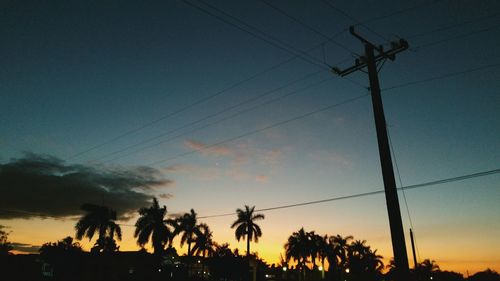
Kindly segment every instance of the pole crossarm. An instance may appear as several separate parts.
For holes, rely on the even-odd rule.
[[[350,26],[350,33],[355,37],[360,40],[363,44],[371,47],[379,53],[374,57],[375,63],[381,60],[386,59],[395,60],[395,55],[398,53],[408,49],[409,46],[407,41],[403,39],[399,39],[399,41],[395,41],[391,42],[391,49],[386,51],[383,50],[383,46],[377,46],[373,44],[363,37],[355,32],[354,26]],[[339,76],[343,77],[354,72],[362,69],[368,66],[367,58],[363,56],[355,60],[355,65],[350,67],[343,70],[336,67],[332,67],[332,71]]]

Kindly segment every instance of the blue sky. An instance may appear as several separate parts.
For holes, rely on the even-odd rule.
[[[409,40],[410,50],[399,54],[394,62],[386,62],[380,74],[386,117],[403,185],[415,184],[499,168],[500,104],[498,66],[499,20],[500,4],[496,1],[443,1],[327,1],[350,16],[346,16],[321,1],[273,1],[269,3],[317,31],[312,31],[260,1],[213,1],[210,7],[198,1],[190,2],[222,18],[226,23],[181,1],[159,1],[146,4],[133,1],[2,2],[0,32],[4,39],[0,49],[3,66],[0,71],[0,161],[4,164],[29,152],[52,155],[70,164],[91,166],[103,169],[146,165],[158,169],[171,183],[151,191],[150,195],[171,194],[160,200],[173,213],[185,212],[192,207],[201,215],[228,213],[247,203],[261,208],[377,190],[382,186],[371,104],[368,96],[287,124],[213,147],[208,146],[367,93],[367,76],[360,72],[348,77],[357,83],[333,76],[328,70],[316,73],[327,65],[350,66],[354,54],[363,52],[362,45],[345,30],[356,20],[367,23],[357,29],[372,41],[386,45],[400,36]],[[490,267],[500,270],[500,260],[492,254],[500,249],[500,243],[492,238],[500,235],[498,174],[466,181],[408,191],[407,197],[422,256],[432,258],[451,268],[464,272],[468,263],[475,269]],[[318,232],[352,234],[379,249],[386,258],[391,255],[384,196],[374,196],[266,213],[263,241],[255,248],[270,260],[276,260],[287,236],[302,226]],[[0,224],[10,226],[13,240],[25,243],[43,243],[44,239],[55,240],[69,234],[59,232],[36,237],[21,233],[41,220],[16,218],[0,220]],[[217,239],[237,245],[229,228],[232,218],[214,218],[209,220]],[[389,87],[495,64],[489,68],[385,91]],[[220,91],[287,60],[291,61],[225,91]],[[468,240],[478,236],[492,244],[477,249]],[[315,65],[293,55],[320,45],[309,54]],[[467,257],[454,252],[458,244],[478,254]],[[217,96],[173,115],[177,111],[218,92]],[[276,88],[280,89],[240,106],[235,105]],[[120,153],[107,155],[152,138],[156,139]],[[265,33],[254,36],[239,29],[253,30],[249,25]],[[72,221],[60,221],[62,229],[71,230]],[[322,35],[335,36],[335,42],[326,42]],[[403,219],[407,229],[408,219],[402,204]],[[274,46],[284,43],[289,52]],[[123,248],[135,249],[132,240]],[[194,149],[204,149],[200,152],[182,155]],[[295,84],[290,82],[311,75]],[[157,137],[173,130],[173,134]]]

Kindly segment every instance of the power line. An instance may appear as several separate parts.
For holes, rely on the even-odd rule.
[[[381,90],[385,92],[400,88],[405,87],[412,85],[429,82],[439,80],[456,76],[474,72],[484,70],[490,68],[499,67],[500,63],[496,63],[492,64],[481,66],[474,68],[456,72],[449,73],[424,79],[406,82],[404,83],[388,87]]]
[[[241,26],[218,15],[201,6],[187,0],[180,0],[184,3],[210,16],[215,18],[224,23],[242,31],[256,38],[290,54],[299,56],[299,58],[313,65],[315,65],[321,68],[327,68],[321,61],[316,58],[311,56],[307,53],[292,46],[275,37],[264,32],[253,26],[222,10],[217,7],[206,2],[202,0],[197,1],[204,4],[204,5],[242,25]],[[245,26],[246,28],[241,27]]]
[[[360,193],[344,196],[334,197],[326,199],[304,202],[286,205],[277,206],[259,209],[255,210],[257,212],[261,212],[274,210],[291,208],[303,206],[343,200],[375,195],[384,193],[384,190],[378,190],[376,191]],[[410,185],[403,187],[398,188],[398,190],[407,189],[416,189],[435,185],[439,185],[452,182],[461,181],[473,178],[481,177],[495,174],[500,173],[500,168],[497,169],[486,171],[469,174],[450,178],[426,182],[420,184]],[[208,218],[229,216],[233,216],[237,213],[233,212],[231,213],[226,213],[215,215],[201,216],[197,218]]]
[[[409,230],[413,232],[413,242],[415,245],[416,251],[417,257],[418,255],[418,260],[420,260],[419,249],[417,242],[416,244],[416,239],[414,234],[415,230],[409,208],[406,194],[401,175],[399,168],[395,150],[393,146],[392,139],[390,135],[389,128],[387,128],[389,143],[392,154],[392,157],[398,178],[400,186],[403,196],[404,202],[406,209],[410,226],[412,228]]]
[[[267,1],[265,0],[259,0],[263,3],[269,7],[273,9],[297,23],[316,34],[333,43],[339,47],[347,51],[353,55],[360,56],[360,55],[350,49],[337,41],[333,40],[328,40],[328,36],[318,30],[307,24],[303,21],[295,17]]]
[[[262,212],[283,209],[298,207],[303,206],[343,200],[351,199],[374,195],[384,193],[384,190],[378,190],[374,191],[335,197],[324,199],[297,203],[285,205],[276,206],[254,210],[257,212]],[[479,172],[438,180],[430,181],[418,184],[410,185],[403,187],[398,188],[398,190],[407,189],[417,189],[430,186],[441,185],[447,183],[455,182],[460,181],[492,175],[500,173],[500,168]],[[42,217],[49,217],[37,213],[25,211],[18,210],[14,210],[0,209],[0,212],[7,213],[30,214]],[[228,216],[232,216],[236,214],[235,211],[231,213],[226,213],[214,215],[199,216],[200,219],[206,218],[210,218]],[[133,226],[129,225],[121,224],[127,226]]]
[[[355,101],[364,97],[368,96],[368,94],[364,94],[354,97],[355,98],[350,98],[340,102],[305,113],[270,125],[265,127],[244,133],[237,136],[226,139],[199,149],[195,149],[187,152],[178,154],[169,158],[157,161],[147,164],[149,166],[155,165],[176,159],[182,157],[204,150],[210,149],[217,146],[237,140],[242,138],[262,132],[269,129],[277,127],[299,120],[330,109]]]
[[[483,17],[480,17],[473,19],[457,23],[436,28],[431,30],[419,33],[414,34],[409,36],[404,36],[408,39],[424,36],[434,33],[435,33],[447,30],[466,25],[473,23],[475,23],[489,19],[497,17],[500,15],[500,11]]]
[[[293,56],[279,63],[256,73],[225,88],[206,97],[204,97],[175,111],[143,124],[137,127],[127,131],[119,135],[74,154],[67,158],[66,160],[70,160],[81,156],[87,153],[114,142],[126,136],[133,134],[151,126],[159,122],[185,111],[214,98],[245,83],[250,81],[264,74],[274,70],[300,57],[300,54],[294,54]],[[409,11],[425,5],[419,5],[407,9],[403,9],[388,15],[370,19],[362,23],[366,23],[375,21]],[[334,42],[334,38],[346,31],[343,30],[328,38],[328,40],[320,43],[305,51],[306,52],[310,52],[322,46],[328,42]],[[364,86],[350,79],[345,79],[348,81],[364,88]],[[432,2],[438,2],[437,0]]]
[[[335,11],[352,20],[358,25],[360,25],[367,29],[369,31],[373,33],[381,38],[386,41],[390,42],[390,40],[384,36],[372,29],[349,14],[343,10],[337,7],[327,0],[322,0],[322,2]]]
[[[287,94],[274,98],[264,102],[243,110],[239,111],[215,121],[193,129],[189,131],[176,135],[161,141],[141,148],[121,156],[113,158],[105,162],[113,161],[130,155],[131,155],[149,148],[154,147],[190,134],[209,127],[213,126],[222,122],[236,117],[243,114],[254,110],[261,107],[265,106],[301,92],[329,81],[333,80],[331,76],[330,78],[323,79],[319,81],[306,86],[287,93]]]
[[[471,36],[490,31],[500,28],[500,25],[496,25],[484,28],[467,33],[454,36],[439,40],[418,45],[412,48],[412,50],[417,51],[422,48],[433,46],[447,42],[453,40],[460,39]]]
[[[405,13],[431,5],[433,5],[439,2],[441,2],[444,0],[431,0],[431,1],[420,4],[410,7],[402,9],[386,14],[387,15],[377,16],[363,21],[363,23],[370,23],[376,21],[377,21]]]
[[[349,99],[308,112],[279,122],[274,123],[268,126],[244,133],[240,135],[223,140],[200,149],[193,150],[175,155],[169,158],[153,162],[147,165],[155,165],[193,154],[200,151],[212,148],[219,145],[227,143],[252,135],[259,133],[266,130],[284,125],[310,116],[320,112],[325,111],[338,106],[349,103],[369,95],[370,94],[363,94]],[[384,92],[416,84],[439,80],[459,75],[494,67],[500,66],[500,62],[495,64],[487,65],[463,71],[450,73],[438,76],[415,81],[412,81],[397,85],[383,89],[381,90]]]
[[[120,149],[104,155],[92,161],[97,161],[119,153],[135,147],[152,141],[171,134],[181,130],[197,124],[210,118],[220,115],[233,109],[252,102],[270,95],[283,89],[291,85],[301,82],[326,71],[320,69],[319,71],[315,71],[299,78],[293,80],[285,84],[270,90],[264,92],[258,95],[250,97],[250,98],[236,104],[226,107],[219,111],[207,115],[194,121],[184,124],[166,132],[162,133],[150,138],[143,140]]]

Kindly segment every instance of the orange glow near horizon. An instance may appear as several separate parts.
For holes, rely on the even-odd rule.
[[[36,245],[41,245],[47,242],[54,242],[68,236],[74,236],[74,220],[31,219],[28,225],[27,220],[10,220],[8,224],[10,233],[9,241]],[[449,270],[459,272],[466,276],[467,272],[471,274],[489,268],[496,271],[500,271],[500,260],[494,256],[495,249],[477,251],[466,256],[464,252],[459,249],[446,248],[446,250],[422,251],[421,259],[429,258],[436,261],[442,270]],[[251,252],[258,252],[259,256],[269,264],[279,264],[280,254],[284,255],[284,245],[289,235],[294,231],[299,230],[292,226],[286,227],[286,221],[277,222],[273,219],[268,221],[262,221],[261,226],[264,232],[258,243],[251,242]],[[227,219],[217,221],[215,219],[209,223],[214,233],[214,240],[219,243],[228,242],[232,250],[238,248],[241,254],[245,254],[246,248],[246,242],[242,239],[239,243],[234,236],[234,229],[229,228]],[[389,237],[381,233],[370,236],[375,239],[366,239],[368,244],[374,249],[378,249],[377,253],[383,256],[386,265],[392,253]],[[140,249],[133,236],[133,227],[127,226],[122,226],[123,237],[119,245],[121,251],[135,251]],[[179,238],[175,237],[174,246],[181,255],[186,253],[187,246],[179,247]],[[80,243],[85,250],[89,250],[94,242],[84,238]],[[423,240],[421,244],[430,244],[430,241]],[[146,244],[146,250],[151,251],[151,247]],[[354,234],[355,239],[364,239]],[[19,251],[12,251],[16,254],[23,254]],[[410,255],[410,265],[414,266]],[[271,228],[272,223],[276,227]],[[33,229],[38,230],[33,233]]]

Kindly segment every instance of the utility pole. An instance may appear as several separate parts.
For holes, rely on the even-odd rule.
[[[413,232],[411,228],[410,229],[410,237],[412,249],[414,265],[414,269],[416,269],[418,265],[416,254],[415,247]]]
[[[377,135],[378,146],[383,178],[386,201],[388,212],[396,273],[396,281],[406,281],[410,280],[410,274],[404,233],[393,168],[390,150],[387,133],[387,128],[383,108],[378,77],[377,62],[388,59],[392,61],[395,59],[395,54],[408,49],[408,42],[402,39],[397,42],[392,42],[390,50],[384,51],[382,46],[376,46],[355,32],[354,26],[350,26],[350,33],[364,44],[365,50],[365,56],[355,60],[355,65],[343,70],[336,68],[332,68],[333,72],[343,77],[353,72],[367,68],[369,77],[373,109]]]

